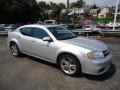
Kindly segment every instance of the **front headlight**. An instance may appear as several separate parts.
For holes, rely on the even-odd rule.
[[[104,56],[103,52],[89,52],[87,55],[88,59],[92,59],[91,60],[93,59],[97,59],[105,57]]]
[[[93,52],[93,56],[95,60],[96,59],[103,58],[104,56],[103,52]]]

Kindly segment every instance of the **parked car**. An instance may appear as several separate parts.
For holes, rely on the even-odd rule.
[[[82,29],[83,25],[83,23],[79,21],[75,21],[74,24],[75,29]]]
[[[62,26],[68,29],[70,28],[69,25],[65,24],[59,24]]]
[[[113,28],[114,23],[112,22],[110,22],[106,24],[106,27],[109,28]],[[117,23],[116,22],[115,27],[119,27],[119,24]]]
[[[73,22],[68,20],[69,21],[63,21],[59,24],[70,30],[76,29],[74,27],[74,26]]]
[[[100,75],[106,72],[109,68],[110,64],[111,54],[108,48],[103,42],[87,38],[83,37],[78,37],[69,30],[61,26],[57,25],[25,25],[27,26],[23,26],[17,29],[12,32],[8,32],[8,45],[10,48],[12,55],[16,57],[20,56],[21,54],[22,53],[35,57],[39,58],[46,61],[58,64],[61,69],[65,74],[73,76],[78,74],[81,72],[96,75]]]
[[[83,25],[83,29],[86,30],[93,30],[94,31],[101,30],[101,28],[99,24],[95,22],[85,22]]]
[[[100,28],[101,29],[105,29],[106,28],[106,24],[105,23],[101,23],[99,22],[98,24]]]
[[[47,25],[52,24],[54,25],[57,24],[57,21],[55,20],[46,20],[45,19],[44,24],[49,24]]]
[[[37,24],[43,24],[43,22],[41,21],[37,21]]]
[[[62,26],[70,30],[73,30],[74,28],[74,26],[73,25],[65,24],[59,24]]]
[[[4,27],[8,25],[6,24],[0,24],[0,31],[4,31]]]
[[[20,24],[8,24],[5,28],[4,26],[4,31],[12,31],[19,27],[20,26],[22,25]]]

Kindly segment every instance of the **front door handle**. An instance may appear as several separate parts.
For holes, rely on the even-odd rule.
[[[18,36],[17,38],[22,38]]]
[[[31,42],[35,42],[37,41],[33,41]]]

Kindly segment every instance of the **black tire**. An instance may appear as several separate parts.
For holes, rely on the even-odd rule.
[[[12,42],[10,45],[10,50],[13,56],[16,57],[20,57],[21,56],[21,52],[20,52],[18,47],[16,43]]]
[[[62,71],[64,73],[70,76],[76,76],[79,75],[81,73],[81,66],[79,60],[74,56],[69,54],[65,54],[65,55],[60,56],[59,61],[58,63],[60,68]],[[66,62],[67,63],[66,66],[62,64],[65,64],[64,61],[65,61],[65,58],[67,60],[68,59],[68,62]],[[65,71],[64,69],[69,69]],[[74,70],[72,71],[72,69]],[[68,66],[67,65],[68,64]],[[69,61],[70,61],[70,62]],[[69,62],[69,63],[68,62]],[[71,63],[70,63],[71,62]],[[73,68],[74,67],[74,68]],[[71,70],[70,69],[71,69]],[[71,71],[71,72],[70,72]]]

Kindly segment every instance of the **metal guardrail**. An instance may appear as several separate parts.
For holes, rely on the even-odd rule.
[[[73,33],[76,33],[76,34],[83,34],[86,35],[88,37],[90,33],[93,33],[94,31],[93,30],[74,29],[74,30],[71,30]],[[96,32],[96,31],[95,32]]]
[[[0,31],[0,35],[7,35],[9,33],[6,31]]]
[[[116,33],[120,33],[120,30],[100,30],[99,33],[110,33],[108,34],[112,33],[112,34]]]
[[[98,32],[100,35],[111,34],[119,34],[120,36],[120,30],[113,30],[115,31],[111,30],[95,30],[97,31],[89,30],[85,30],[79,29],[70,30],[74,33],[79,34],[84,34],[88,36],[90,36],[88,35],[94,32]],[[0,35],[8,35],[8,32],[6,31],[0,31]]]
[[[94,32],[103,33],[120,33],[120,30],[113,30],[115,31],[111,30],[85,30],[79,29],[70,30],[73,31],[71,32],[80,33],[90,33]]]
[[[91,30],[87,30],[79,29],[70,30],[73,32],[84,33],[89,33],[94,31]]]
[[[98,33],[97,36],[99,34],[103,36],[108,34],[112,36],[117,36],[115,35],[120,36],[120,30],[113,30],[115,31],[111,30],[86,30],[78,29],[74,29],[76,30],[71,30],[72,32],[80,34],[84,34],[87,35],[88,38],[89,34],[94,34],[94,32]]]
[[[104,36],[115,37],[120,37],[120,30],[103,30],[98,32],[103,36],[104,38]]]

